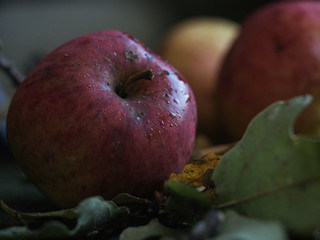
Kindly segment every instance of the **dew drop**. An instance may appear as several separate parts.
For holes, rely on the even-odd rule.
[[[165,125],[164,121],[161,120],[160,123],[161,128],[165,129]]]
[[[172,112],[171,111],[169,115],[172,119],[176,117],[176,114]]]
[[[162,70],[161,73],[161,75],[169,75],[169,72],[166,70]]]

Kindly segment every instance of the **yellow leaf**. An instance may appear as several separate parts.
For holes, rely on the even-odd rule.
[[[176,179],[183,183],[193,186],[197,187],[202,186],[204,185],[203,180],[203,178],[205,174],[208,170],[214,170],[219,161],[222,156],[221,155],[217,155],[213,153],[208,153],[199,159],[193,160],[188,164],[185,166],[181,173],[177,174],[176,173],[172,173],[169,178],[169,180]]]

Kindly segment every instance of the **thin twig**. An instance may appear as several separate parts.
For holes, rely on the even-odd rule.
[[[17,87],[21,84],[25,77],[14,64],[7,59],[4,55],[0,54],[0,69],[1,69],[8,75],[15,87]]]

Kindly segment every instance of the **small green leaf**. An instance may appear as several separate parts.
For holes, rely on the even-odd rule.
[[[77,223],[75,227],[71,230],[63,223],[59,221],[55,220],[48,220],[43,223],[39,228],[31,229],[27,226],[16,226],[1,230],[0,231],[0,240],[8,240],[15,239],[13,240],[44,239],[57,239],[73,237],[80,236],[86,236],[99,230],[107,223],[121,214],[126,212],[128,210],[122,207],[120,208],[115,205],[112,201],[106,201],[99,197],[92,197],[82,201],[77,207],[78,215]],[[55,214],[51,213],[51,215],[57,215]]]
[[[134,227],[130,227],[123,231],[120,236],[119,240],[130,240],[134,239],[135,240],[154,239],[162,237],[176,237],[182,234],[181,233],[181,232],[175,229],[170,228],[163,225],[159,223],[157,219],[152,219],[148,224],[144,226]]]
[[[180,182],[176,179],[165,182],[165,192],[169,194],[169,196],[165,204],[165,208],[172,213],[176,213],[187,220],[191,223],[193,223],[201,218],[204,213],[212,207],[212,202],[211,204],[210,198],[199,192],[195,188]]]
[[[316,138],[310,138],[294,135],[292,129],[293,122],[298,115],[311,101],[311,97],[307,95],[294,98],[286,102],[282,101],[275,103],[256,116],[250,124],[246,132],[237,145],[223,156],[213,173],[212,178],[216,186],[216,191],[219,208],[232,208],[246,215],[272,220],[280,220],[294,234],[305,236],[311,236],[313,231],[320,225],[320,140]]]
[[[151,202],[147,199],[139,198],[126,193],[122,193],[112,199],[113,202],[118,206],[126,206],[132,204],[146,204]]]
[[[272,240],[287,240],[288,238],[284,227],[278,222],[270,222],[253,219],[238,215],[235,211],[227,211],[225,214],[226,218],[224,223],[222,225],[218,235],[211,240]]]

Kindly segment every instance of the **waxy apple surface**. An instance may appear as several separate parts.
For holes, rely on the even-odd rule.
[[[145,47],[130,35],[115,30],[105,30],[76,38],[53,50],[27,77],[15,93],[8,112],[7,123],[7,131],[8,139],[14,155],[28,178],[50,199],[59,206],[66,207],[75,206],[81,199],[94,195],[100,195],[109,199],[120,193],[125,192],[139,196],[151,196],[155,190],[159,190],[170,173],[180,171],[189,159],[193,148],[196,128],[196,107],[194,97],[190,88],[176,70]]]

